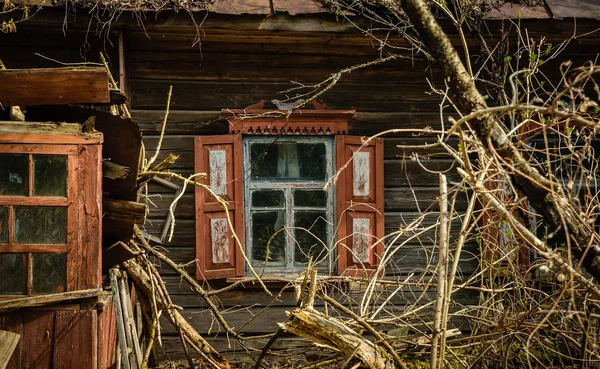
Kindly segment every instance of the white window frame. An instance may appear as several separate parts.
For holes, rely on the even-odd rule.
[[[304,189],[323,189],[326,183],[335,174],[335,141],[333,136],[263,136],[243,135],[243,172],[245,177],[243,182],[244,202],[244,216],[246,220],[244,228],[245,236],[245,250],[254,268],[261,268],[265,267],[264,261],[252,261],[252,211],[284,210],[286,215],[286,225],[294,225],[294,209],[321,211],[322,207],[293,207],[292,191],[299,188]],[[325,156],[326,160],[326,168],[325,179],[321,181],[304,181],[300,182],[281,180],[274,182],[255,180],[251,178],[250,143],[270,143],[283,141],[287,142],[310,143],[324,143],[326,150]],[[326,209],[328,241],[327,239],[328,256],[326,266],[322,263],[315,268],[331,273],[335,271],[336,255],[334,244],[336,227],[335,200],[335,186],[329,186],[327,192]],[[285,263],[267,262],[265,269],[267,273],[294,273],[304,271],[306,266],[294,266],[294,239],[292,231],[284,231],[286,235],[285,253],[286,257]],[[265,208],[252,207],[251,200],[251,192],[255,190],[269,190],[284,190],[285,206],[279,209],[271,207]],[[244,268],[249,271],[247,264]]]

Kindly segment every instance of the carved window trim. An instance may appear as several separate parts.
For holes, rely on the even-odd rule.
[[[212,177],[209,159],[211,150],[226,150],[226,179],[227,189],[222,197],[227,204],[232,225],[236,235],[230,234],[230,240],[240,240],[234,247],[232,242],[220,246],[229,248],[230,259],[221,265],[212,262],[213,240],[210,220],[215,217],[223,219],[225,212],[208,192],[197,186],[195,190],[196,212],[196,255],[197,259],[196,278],[202,280],[238,277],[243,276],[248,268],[245,261],[249,251],[245,242],[247,225],[247,207],[242,199],[244,191],[243,181],[246,176],[242,163],[246,160],[242,148],[243,138],[248,136],[283,137],[311,137],[325,135],[333,138],[334,147],[332,160],[335,164],[334,173],[343,168],[335,183],[335,212],[334,225],[335,233],[336,267],[329,268],[331,273],[335,270],[339,275],[366,276],[384,272],[380,265],[384,244],[383,193],[383,140],[378,138],[364,142],[361,137],[348,135],[348,123],[355,111],[317,110],[300,110],[292,112],[279,110],[246,109],[242,110],[222,110],[222,116],[230,122],[229,135],[199,136],[195,142],[195,173],[207,173],[207,178],[202,180],[206,185],[223,182]],[[359,162],[368,164],[369,174],[359,177],[354,174],[362,164],[353,164],[354,153],[364,151],[369,154],[359,154]],[[368,228],[368,234],[355,234],[354,229],[364,232]],[[278,273],[275,268],[266,271],[270,273]],[[238,244],[244,245],[244,256]],[[222,172],[213,174],[222,177]],[[364,253],[356,256],[357,251]]]

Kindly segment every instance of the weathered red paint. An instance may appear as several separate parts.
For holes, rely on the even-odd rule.
[[[338,226],[337,238],[338,242],[338,273],[346,275],[363,275],[374,271],[383,252],[384,244],[378,241],[384,237],[383,180],[383,139],[375,139],[364,145],[360,137],[342,136],[336,136],[336,161],[337,169],[342,171],[336,187]],[[368,155],[358,155],[360,163],[356,166],[352,163],[357,152],[368,153]],[[368,223],[368,232],[364,230]]]
[[[195,192],[196,214],[196,256],[198,260],[196,271],[196,279],[212,279],[242,276],[244,272],[244,263],[242,251],[234,240],[233,235],[226,222],[224,228],[221,220],[226,219],[226,212],[218,201],[206,190],[200,187],[196,187]],[[195,141],[195,173],[207,173],[207,177],[202,183],[216,187],[219,192],[219,196],[226,202],[230,220],[237,231],[237,236],[243,246],[242,176],[242,151],[240,135],[225,135],[198,137]],[[225,161],[224,166],[219,154],[212,157],[217,159],[211,161],[211,152],[225,152]]]

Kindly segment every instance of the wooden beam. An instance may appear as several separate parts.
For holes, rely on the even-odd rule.
[[[81,133],[81,126],[77,123],[59,123],[37,122],[24,122],[4,121],[0,121],[0,133],[40,134],[77,134]],[[0,91],[3,89],[0,86]]]
[[[141,203],[129,201],[104,198],[103,201],[103,207],[104,217],[130,224],[144,224],[146,216],[146,205]]]
[[[53,294],[36,296],[0,301],[0,312],[4,313],[10,311],[25,308],[39,306],[43,306],[75,300],[91,298],[99,296],[103,293],[102,289],[89,289],[87,290],[83,290],[75,291]]]
[[[0,369],[5,369],[17,345],[21,335],[15,333],[2,330],[0,330]]]
[[[110,103],[113,105],[120,105],[125,104],[128,100],[127,96],[120,90],[116,89],[111,89],[110,92]]]
[[[134,258],[141,253],[130,249],[123,241],[119,241],[112,245],[107,248],[103,249],[102,254],[102,266],[103,270],[106,270],[121,263],[125,261]]]
[[[61,105],[73,103],[110,103],[108,75],[105,68],[64,67],[64,68],[14,69],[0,70],[0,102],[3,106],[54,105]]]
[[[126,179],[130,172],[130,167],[120,165],[116,163],[107,160],[103,160],[102,165],[103,177],[111,179]]]

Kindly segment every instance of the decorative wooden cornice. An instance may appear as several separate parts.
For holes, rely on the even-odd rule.
[[[229,133],[256,134],[262,135],[266,134],[281,135],[325,135],[346,134],[348,130],[348,122],[355,115],[355,110],[323,110],[319,109],[311,110],[297,110],[288,115],[288,111],[273,109],[237,109],[233,110],[225,109],[221,111],[223,117],[230,122]]]

